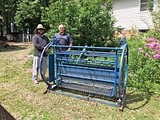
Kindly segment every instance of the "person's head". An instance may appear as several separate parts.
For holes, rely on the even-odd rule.
[[[60,33],[64,33],[65,31],[65,27],[62,23],[61,26],[60,24],[58,28]]]
[[[44,34],[46,30],[43,26],[42,24],[38,24],[36,30],[35,28],[35,33],[38,34],[43,35]]]

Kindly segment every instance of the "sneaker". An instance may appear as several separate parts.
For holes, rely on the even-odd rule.
[[[50,87],[53,89],[57,87],[56,84],[54,84]]]
[[[48,83],[51,85],[54,85],[55,83],[53,81]]]
[[[35,84],[38,84],[38,80],[33,80]]]

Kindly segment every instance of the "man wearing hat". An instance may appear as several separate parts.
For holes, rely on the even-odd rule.
[[[43,26],[42,24],[38,24],[37,28],[35,30],[35,34],[32,38],[33,46],[34,46],[34,50],[33,65],[33,77],[32,75],[34,83],[38,84],[38,75],[39,67],[40,57],[42,52],[44,48],[49,42],[49,41],[48,37],[43,34],[47,31],[46,30]],[[48,51],[45,51],[43,55],[42,68],[42,72],[45,77],[45,75],[47,67],[47,61]]]

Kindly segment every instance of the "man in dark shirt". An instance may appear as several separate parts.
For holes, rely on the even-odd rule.
[[[38,81],[38,75],[39,67],[40,57],[42,52],[44,48],[49,42],[49,41],[48,37],[44,35],[44,34],[46,30],[43,26],[42,24],[38,24],[37,28],[35,30],[35,34],[32,38],[32,40],[34,48],[34,52],[33,65],[33,79],[34,83],[36,83],[37,85]],[[47,61],[48,51],[45,51],[43,56],[42,67],[42,72],[45,77],[45,75],[47,67]]]
[[[59,25],[58,30],[59,28],[59,32],[55,34],[54,38],[55,36],[57,40],[57,42],[58,45],[63,45],[72,46],[73,41],[71,37],[68,33],[65,32],[65,28],[64,25],[60,24],[62,25]],[[66,50],[70,50],[70,48],[61,48],[58,50],[62,51]]]

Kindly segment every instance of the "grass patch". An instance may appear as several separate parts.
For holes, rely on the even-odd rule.
[[[44,95],[43,93],[46,89],[46,85],[41,81],[38,85],[33,83],[32,78],[32,61],[31,63],[32,58],[26,57],[32,48],[31,46],[26,47],[28,48],[7,52],[1,52],[0,57],[1,74],[0,75],[0,104],[6,108],[17,120],[130,120],[139,120],[137,119],[144,120],[158,120],[160,117],[160,96],[151,96],[137,91],[133,89],[129,89],[127,92],[128,94],[126,104],[127,102],[124,112],[119,112],[117,108],[105,105],[73,98],[61,95],[58,95],[49,93]]]

